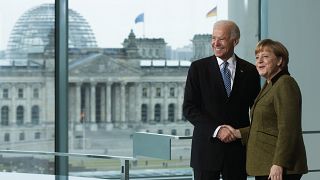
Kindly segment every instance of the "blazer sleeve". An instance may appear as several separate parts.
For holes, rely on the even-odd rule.
[[[248,126],[249,127],[239,128],[239,130],[241,134],[241,141],[243,145],[246,145],[248,140],[249,130],[250,132],[250,127]]]
[[[211,120],[209,116],[209,115],[202,110],[202,108],[204,105],[203,99],[201,91],[200,79],[199,74],[201,70],[198,69],[202,67],[200,67],[192,63],[189,69],[186,82],[185,89],[183,107],[183,114],[187,120],[195,126],[207,126],[205,129],[209,128],[214,130],[218,125],[218,123]]]
[[[292,161],[294,158],[296,143],[300,141],[298,140],[301,135],[302,131],[301,126],[301,105],[302,103],[300,90],[297,84],[293,78],[289,76],[279,79],[279,84],[274,97],[274,106],[277,117],[278,129],[278,135],[275,152],[273,160],[273,164],[281,166],[286,168],[291,169],[293,164]]]

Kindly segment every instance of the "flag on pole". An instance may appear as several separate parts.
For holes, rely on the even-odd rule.
[[[135,24],[139,23],[140,22],[144,22],[144,13],[142,13],[138,15],[135,19]]]
[[[206,17],[210,17],[217,16],[217,6],[216,6],[206,14]]]

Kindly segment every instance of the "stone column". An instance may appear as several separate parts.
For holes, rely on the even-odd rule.
[[[9,107],[9,126],[10,124],[12,125],[16,125],[16,114],[17,106],[16,101],[17,95],[16,86],[15,88],[14,84],[10,84],[11,86],[11,91],[9,91],[9,98],[13,99],[12,100],[11,103],[11,106]],[[10,120],[11,118],[12,120],[11,122]]]
[[[111,130],[113,126],[111,122],[112,115],[111,102],[111,92],[112,82],[106,82],[106,98],[105,96],[106,100],[105,99],[106,103],[105,109],[106,119],[106,123],[107,121],[106,128],[107,130]]]
[[[110,82],[106,82],[106,111],[105,109],[106,113],[106,122],[109,123],[111,122],[112,113],[111,110],[111,87],[112,83]]]
[[[90,123],[95,123],[96,109],[96,83],[91,83],[90,86]]]
[[[76,113],[74,123],[78,124],[79,122],[80,124],[81,114],[81,84],[82,83],[79,82],[75,83],[76,94],[75,105],[75,115]]]
[[[121,107],[120,113],[121,117],[120,118],[121,122],[125,122],[126,118],[125,116],[126,110],[126,99],[125,94],[126,82],[121,82],[120,87],[120,100],[121,98],[120,109]]]
[[[183,100],[182,102],[184,92],[183,85],[183,83],[177,83],[177,108],[176,107],[177,111],[176,110],[177,114],[176,116],[178,121],[182,120],[182,108]]]
[[[140,82],[136,82],[135,86],[136,88],[136,114],[135,121],[141,123],[141,108],[142,104],[141,103],[142,89],[141,84]]]
[[[51,122],[50,120],[46,118],[46,114],[45,112],[47,111],[47,107],[45,101],[46,103],[45,99],[49,97],[46,97],[45,94],[45,86],[42,82],[39,87],[39,98],[41,102],[40,101],[40,106],[39,108],[40,112],[39,117],[40,115],[39,120],[39,124],[43,124],[46,123],[46,125]],[[53,109],[52,109],[53,111],[55,110]]]
[[[96,87],[97,83],[93,82],[91,82],[90,85],[90,124],[91,130],[93,130],[92,128],[94,128],[96,124]]]
[[[149,116],[149,121],[152,122],[154,121],[154,88],[152,83],[149,83],[149,93],[150,91],[149,96],[150,101],[149,104],[149,111],[148,118]]]
[[[167,83],[163,83],[163,101],[162,108],[163,106],[162,111],[162,118],[164,122],[168,121],[168,102],[167,104],[168,96],[168,88]]]
[[[106,110],[105,112],[106,106],[106,89],[105,91],[106,87],[104,86],[100,86],[100,92],[101,96],[100,99],[101,97],[100,104],[100,112],[101,120],[100,118],[101,123],[105,123],[106,121]]]
[[[30,84],[26,84],[25,87],[25,92],[23,98],[25,98],[27,103],[26,102],[27,106],[24,106],[25,111],[24,124],[31,124],[31,110],[33,105],[32,105],[31,101],[31,97],[33,97],[33,95],[31,89],[32,88]]]
[[[91,122],[90,121],[90,87],[86,84],[84,89],[85,99],[84,114],[84,121],[87,123]]]

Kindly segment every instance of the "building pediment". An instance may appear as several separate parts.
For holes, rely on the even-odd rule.
[[[135,66],[135,64],[127,60],[117,59],[101,54],[94,54],[83,58],[74,60],[75,61],[70,62],[69,67],[69,71],[71,75],[77,75],[82,76],[86,75],[93,76],[99,76],[103,75],[110,76],[140,76],[142,72],[140,70],[139,66]]]

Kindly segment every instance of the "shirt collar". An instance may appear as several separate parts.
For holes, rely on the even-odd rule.
[[[291,74],[287,71],[289,70],[282,70],[276,74],[271,80],[272,84],[275,84],[278,79],[283,75],[289,75]]]
[[[235,54],[234,54],[226,61],[229,63],[229,67],[232,68],[234,68],[236,65],[236,61]],[[222,58],[216,57],[218,62],[219,67],[221,67],[222,63],[224,63],[224,60],[220,59]]]

